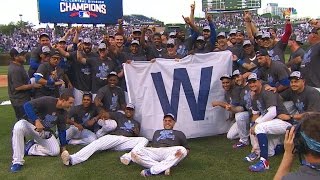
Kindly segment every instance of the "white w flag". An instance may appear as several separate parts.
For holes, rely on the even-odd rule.
[[[215,135],[224,133],[230,128],[230,122],[226,121],[228,113],[223,109],[219,107],[213,108],[211,105],[212,101],[224,101],[224,90],[219,79],[224,74],[232,74],[232,53],[229,51],[222,52],[215,52],[203,54],[190,55],[178,61],[171,59],[166,59],[158,58],[154,63],[148,62],[134,62],[124,65],[124,69],[127,85],[129,102],[134,103],[136,110],[135,115],[135,119],[141,123],[141,135],[151,140],[155,130],[163,129],[163,118],[164,114],[171,113],[176,116],[177,122],[174,129],[180,130],[186,134],[187,138],[191,138]]]

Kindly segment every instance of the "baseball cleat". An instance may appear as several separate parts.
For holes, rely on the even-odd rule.
[[[146,169],[142,170],[140,174],[141,174],[141,176],[145,177],[152,176],[150,169]]]
[[[61,154],[61,158],[64,165],[69,166],[70,164],[70,155],[68,151],[66,150],[64,150]]]
[[[130,160],[127,159],[123,157],[120,157],[120,159],[121,163],[125,165],[129,165],[130,164]]]
[[[232,146],[234,149],[243,148],[241,147],[245,147],[248,145],[241,142],[238,142],[236,143]]]
[[[10,168],[10,170],[13,174],[14,173],[18,172],[22,169],[23,165],[19,164],[12,164]]]
[[[259,155],[254,152],[251,153],[247,156],[244,158],[244,161],[248,162],[252,162],[256,160],[261,156]]]
[[[253,172],[262,172],[269,169],[269,162],[265,159],[261,157],[260,160],[260,161],[253,165],[249,166],[249,170]]]
[[[30,149],[35,143],[35,141],[33,140],[29,140],[25,145],[25,153],[24,151],[25,155],[26,156],[27,156]]]
[[[170,168],[164,171],[164,175],[169,176],[170,176]]]

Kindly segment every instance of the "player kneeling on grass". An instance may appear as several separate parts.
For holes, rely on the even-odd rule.
[[[320,113],[308,113],[303,116],[302,122],[296,126],[292,127],[286,131],[284,144],[285,152],[282,161],[274,178],[274,180],[302,180],[320,180],[320,117]],[[293,153],[298,153],[300,162],[302,166],[295,172],[289,173],[294,161],[294,157],[295,157]],[[304,160],[301,159],[304,157]]]
[[[173,114],[169,113],[164,116],[163,123],[164,129],[155,131],[152,142],[152,147],[147,147],[136,149],[131,152],[132,161],[145,167],[149,169],[142,170],[141,173],[142,176],[150,176],[159,174],[164,172],[166,175],[170,175],[170,167],[177,165],[180,161],[186,157],[189,151],[189,147],[186,138],[185,134],[182,132],[177,130],[173,130],[174,124],[175,126],[176,121]]]
[[[253,112],[252,121],[251,129],[250,129],[252,145],[253,146],[252,153],[245,157],[245,160],[251,162],[257,159],[261,156],[260,161],[253,165],[249,166],[249,170],[255,172],[261,172],[265,170],[269,169],[268,156],[272,156],[277,154],[277,145],[282,144],[281,138],[285,133],[287,127],[291,125],[289,122],[290,118],[287,114],[288,114],[278,93],[276,93],[265,90],[265,86],[263,86],[261,81],[260,81],[255,73],[249,75],[247,80],[251,91],[253,95],[252,98],[252,114]]]
[[[57,156],[60,152],[59,143],[55,136],[51,132],[53,131],[50,129],[57,125],[60,143],[61,150],[65,150],[66,140],[66,126],[67,110],[73,105],[74,99],[71,93],[65,93],[67,92],[61,94],[59,98],[49,97],[51,96],[45,96],[29,101],[24,104],[24,109],[28,119],[22,119],[16,123],[13,128],[12,134],[13,162],[12,160],[11,172],[16,172],[20,171],[24,163],[24,155],[50,156]],[[33,139],[29,141],[24,146],[24,138],[27,136],[31,136]]]
[[[116,129],[109,134],[102,137],[94,141],[83,148],[75,154],[69,155],[69,152],[66,150],[62,152],[61,157],[63,164],[68,165],[75,165],[83,162],[87,160],[91,155],[97,151],[101,151],[109,149],[119,151],[123,151],[139,149],[146,146],[148,144],[148,140],[143,137],[138,137],[140,130],[140,124],[133,119],[135,110],[133,104],[129,103],[125,109],[125,114],[118,112],[109,112],[109,118],[114,119],[117,123]],[[121,163],[128,165],[131,161],[131,152],[129,152],[120,157]]]

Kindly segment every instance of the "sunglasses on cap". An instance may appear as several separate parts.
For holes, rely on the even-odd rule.
[[[172,44],[167,44],[167,48],[174,48],[174,45]]]

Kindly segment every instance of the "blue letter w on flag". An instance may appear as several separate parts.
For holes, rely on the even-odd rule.
[[[198,99],[197,102],[195,96],[190,79],[187,70],[184,68],[174,69],[173,82],[171,97],[171,102],[169,102],[161,72],[155,73],[151,73],[152,78],[163,110],[164,114],[171,113],[177,117],[178,108],[180,95],[180,89],[182,85],[192,116],[194,121],[204,120],[206,107],[208,99],[210,88],[213,67],[202,68],[201,71],[200,83]]]

